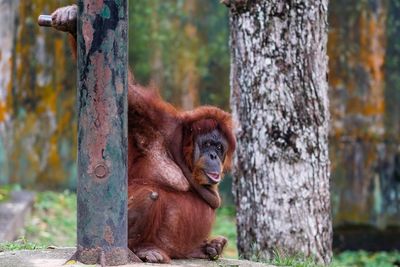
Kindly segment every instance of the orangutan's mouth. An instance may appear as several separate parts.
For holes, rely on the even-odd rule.
[[[205,172],[206,176],[211,180],[211,182],[215,183],[215,184],[220,182],[221,178],[220,180],[220,173],[216,172]]]

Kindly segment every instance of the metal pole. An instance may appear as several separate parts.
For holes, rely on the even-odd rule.
[[[127,93],[127,80],[128,64],[127,60],[128,40],[128,13],[127,0],[78,0],[77,54],[78,58],[78,95],[77,99],[78,115],[78,185],[77,192],[78,204],[77,251],[72,258],[86,264],[121,265],[131,262],[140,262],[141,260],[127,248]],[[48,15],[42,15],[37,19],[40,26],[52,27],[52,17]],[[73,29],[66,28],[62,30],[74,33]]]
[[[127,77],[128,65],[127,60],[128,38],[128,29],[127,0],[78,0],[78,41],[77,45],[78,63],[78,131],[78,187],[77,191],[78,207],[77,247],[76,260],[87,264],[120,265],[129,263],[131,253],[127,246],[127,93]]]

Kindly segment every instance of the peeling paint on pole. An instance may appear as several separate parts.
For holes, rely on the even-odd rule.
[[[111,265],[126,264],[129,260],[130,251],[127,247],[127,69],[127,33],[128,29],[127,8],[127,1],[79,0],[78,45],[79,88],[78,93],[78,248],[76,256],[79,261],[89,264],[97,263]]]

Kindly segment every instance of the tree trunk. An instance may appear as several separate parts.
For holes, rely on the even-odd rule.
[[[327,41],[327,0],[312,1],[306,0],[293,1],[263,0],[256,1],[226,0],[225,2],[230,8],[231,46],[232,59],[231,66],[231,101],[234,118],[237,124],[236,132],[238,145],[234,174],[234,192],[237,210],[238,246],[239,254],[246,259],[253,257],[271,259],[276,251],[293,255],[299,253],[309,256],[313,256],[321,263],[329,263],[332,255],[331,248],[332,233],[331,226],[329,182],[330,168],[328,153],[328,124],[329,120],[326,47]]]

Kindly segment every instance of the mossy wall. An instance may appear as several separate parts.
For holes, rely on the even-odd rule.
[[[399,44],[400,39],[399,30],[400,0],[360,0],[351,5],[345,0],[330,1],[330,11],[329,15],[330,27],[328,46],[331,112],[332,116],[331,131],[332,188],[333,216],[335,225],[358,224],[370,225],[382,229],[390,225],[400,225],[400,150],[399,127],[400,83],[398,78],[400,53]]]
[[[8,55],[7,70],[3,70],[0,74],[7,82],[1,83],[0,114],[0,183],[22,183],[28,186],[38,187],[42,186],[54,188],[64,186],[73,187],[75,183],[76,135],[75,109],[76,81],[76,71],[70,58],[71,54],[65,34],[57,33],[48,28],[40,28],[37,24],[36,20],[40,13],[49,13],[60,5],[64,5],[72,1],[48,1],[44,0],[26,1],[3,0],[2,3],[10,7],[7,12],[13,12],[13,20],[9,29],[9,38],[7,42],[13,44],[7,48],[1,47],[2,54]]]

